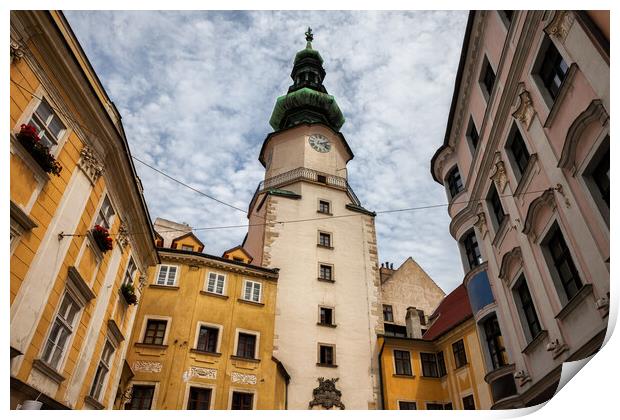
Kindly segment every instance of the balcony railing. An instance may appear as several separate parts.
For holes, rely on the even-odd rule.
[[[272,177],[260,182],[257,189],[256,193],[290,184],[298,181],[305,180],[327,185],[339,189],[346,191],[355,205],[361,206],[361,203],[345,178],[324,173],[307,168],[300,167]]]

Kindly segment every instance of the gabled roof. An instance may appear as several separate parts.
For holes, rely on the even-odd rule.
[[[434,321],[430,327],[425,333],[422,338],[426,340],[434,340],[472,316],[472,312],[468,296],[467,291],[464,285],[460,285],[444,298],[430,317]]]
[[[239,245],[225,251],[222,255],[223,258],[227,258],[227,255],[232,253],[236,251],[240,251],[241,252],[246,256],[249,261],[248,263],[252,263],[253,259],[252,255],[248,253],[248,251],[240,245]]]
[[[173,247],[175,243],[176,243],[181,240],[190,237],[192,237],[200,246],[199,252],[201,252],[203,248],[204,250],[204,245],[193,232],[189,232],[185,234],[173,239],[171,243],[171,247]]]

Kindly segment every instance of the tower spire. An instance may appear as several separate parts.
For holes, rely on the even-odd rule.
[[[314,36],[312,28],[308,27],[305,33],[306,47],[295,55],[291,76],[293,83],[288,89],[287,94],[278,98],[269,123],[276,131],[302,123],[314,123],[321,122],[331,127],[338,132],[344,122],[344,118],[333,96],[329,95],[323,83],[325,72],[323,65],[323,60],[319,52],[311,47]]]

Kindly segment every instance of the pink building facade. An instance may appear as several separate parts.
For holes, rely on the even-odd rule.
[[[486,380],[491,386],[495,408],[513,408],[533,405],[549,400],[557,388],[563,362],[587,357],[599,350],[606,332],[609,308],[610,224],[609,197],[609,14],[566,11],[475,11],[469,17],[444,141],[431,160],[431,176],[445,187],[449,199],[450,233],[459,243],[467,288],[486,361]]]

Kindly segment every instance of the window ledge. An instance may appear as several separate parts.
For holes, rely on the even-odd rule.
[[[173,286],[154,284],[149,284],[149,288],[152,288],[166,290],[179,290],[179,286]]]
[[[563,320],[579,306],[579,304],[589,296],[593,294],[593,288],[592,284],[588,283],[583,285],[576,295],[571,298],[564,306],[555,317],[555,319]]]
[[[548,331],[546,330],[541,330],[526,346],[522,351],[523,354],[528,354],[532,352],[534,348],[538,346],[543,341],[545,337],[548,337]]]
[[[318,214],[322,214],[328,216],[332,216],[334,215],[330,212],[322,212],[318,210],[317,211]]]
[[[20,206],[15,203],[11,200],[10,203],[10,216],[11,220],[15,220],[19,225],[23,231],[29,231],[38,226],[21,208]]]
[[[323,278],[318,277],[317,280],[320,281],[330,283],[335,283],[335,280],[331,279]]]
[[[201,295],[217,297],[218,298],[223,299],[225,300],[229,298],[229,296],[212,292],[204,291],[206,290],[201,290],[200,293]]]
[[[399,378],[413,379],[417,376],[412,374],[413,375],[398,374],[394,374],[391,376]]]
[[[322,326],[331,328],[335,328],[338,326],[335,324],[329,324],[318,322],[317,323],[318,326]]]
[[[242,356],[231,355],[230,358],[230,359],[254,363],[260,363],[261,360],[259,359],[242,357]]]
[[[120,328],[114,319],[109,319],[107,323],[109,333],[113,339],[116,343],[115,347],[118,347],[125,339]]]
[[[63,382],[66,378],[62,374],[42,360],[40,359],[35,359],[32,364],[32,367],[36,369],[48,377],[55,382],[59,384]]]
[[[137,342],[133,344],[135,347],[152,348],[167,349],[168,347],[168,345],[158,344],[154,344]]]
[[[92,250],[96,257],[97,261],[101,262],[104,258],[104,254],[99,247],[99,246],[94,238],[92,233],[92,229],[89,229],[87,234],[86,237],[88,238],[90,245],[91,250]]]
[[[533,178],[534,171],[534,167],[536,167],[538,158],[536,153],[531,154],[527,164],[517,184],[517,186],[513,194],[514,197],[522,196],[525,191]]]
[[[570,86],[572,86],[575,75],[578,69],[578,65],[576,63],[572,63],[569,68],[566,76],[560,87],[558,94],[553,103],[548,114],[547,118],[544,123],[544,127],[547,128],[551,127],[559,111],[564,100],[567,96]],[[542,87],[543,90],[547,88]]]
[[[469,367],[469,362],[465,363],[455,368],[454,371],[462,370],[463,369]]]
[[[248,300],[242,298],[238,298],[238,302],[245,303],[243,304],[248,304],[256,306],[265,306],[265,304],[260,302],[256,302]]]
[[[321,367],[332,368],[336,368],[339,366],[335,364],[331,364],[319,363],[317,361],[316,366]]]
[[[508,231],[509,222],[510,218],[510,215],[506,213],[502,221],[502,222],[498,228],[496,233],[493,239],[492,244],[494,247],[499,248]]]
[[[103,404],[91,396],[88,395],[84,397],[84,402],[90,405],[96,409],[98,410],[102,410],[105,408]]]
[[[466,190],[464,187],[463,189],[456,194],[457,195],[452,196],[449,198],[448,207],[448,212],[450,212],[453,205],[457,203],[457,199],[458,199],[463,196],[466,191]]]
[[[32,156],[24,147],[16,137],[15,133],[11,132],[10,141],[11,139],[11,151],[18,155],[20,157],[33,173],[35,177],[40,182],[44,183],[50,180],[51,176],[43,170],[39,164],[35,160]]]
[[[423,375],[419,378],[423,379],[434,380],[442,380],[443,378],[444,377],[434,376],[425,376]]]
[[[333,250],[334,248],[333,246],[329,246],[318,244],[317,243],[317,247],[320,248],[328,249]]]
[[[212,352],[195,348],[191,348],[190,351],[192,353],[196,353],[204,355],[208,355],[216,357],[220,357],[221,355],[221,353],[216,352]]]
[[[83,278],[76,267],[70,266],[68,269],[68,280],[67,285],[74,293],[79,300],[82,307],[96,297],[95,293],[89,286]]]
[[[497,368],[495,368],[487,373],[484,378],[485,382],[490,385],[491,383],[504,376],[508,374],[513,374],[515,371],[515,363],[511,364],[507,364]]]

